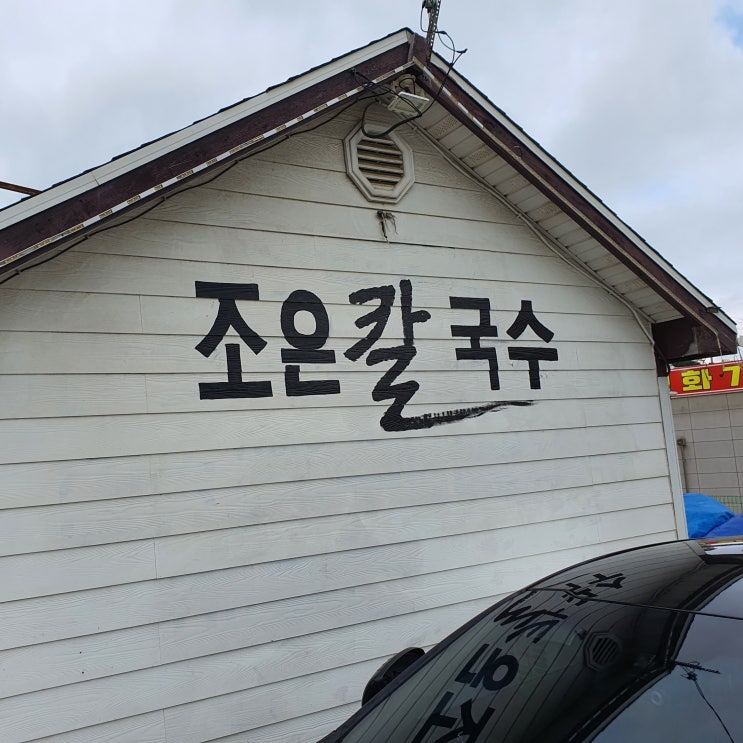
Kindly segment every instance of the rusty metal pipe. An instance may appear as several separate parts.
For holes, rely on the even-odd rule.
[[[40,190],[34,189],[0,181],[0,188],[2,189],[20,193],[28,195],[35,195],[41,192]]]

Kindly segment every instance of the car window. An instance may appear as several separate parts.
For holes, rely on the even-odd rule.
[[[663,739],[680,743],[704,740],[727,741],[743,741],[743,716],[741,712],[741,692],[743,688],[743,633],[740,622],[713,616],[697,616],[690,619],[687,631],[676,656],[663,667],[659,666],[656,677],[650,680],[645,688],[635,688],[614,715],[605,720],[593,739],[598,743],[625,743],[643,732],[663,731]]]
[[[486,741],[510,743],[596,740],[605,743],[634,740],[743,740],[743,715],[734,715],[743,689],[738,668],[743,669],[743,644],[739,620],[633,605],[611,600],[622,584],[615,579],[613,592],[609,575],[598,573],[562,586],[524,591],[497,605],[431,657],[387,696],[383,693],[339,740],[349,743],[356,741],[403,741],[415,743],[472,743]]]

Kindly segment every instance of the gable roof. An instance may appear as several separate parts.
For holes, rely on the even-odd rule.
[[[426,62],[426,40],[404,29],[124,155],[0,211],[0,275],[34,265],[66,249],[81,238],[131,218],[174,193],[216,176],[228,165],[284,137],[306,130],[326,114],[403,75],[416,77],[416,85],[430,96],[431,105],[411,123],[445,154],[515,211],[544,242],[581,270],[588,272],[650,325],[660,365],[684,359],[736,353],[736,324],[571,174],[443,59],[435,54]]]

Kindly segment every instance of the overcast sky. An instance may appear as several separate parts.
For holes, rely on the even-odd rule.
[[[739,219],[743,208],[743,0],[443,0],[438,24],[466,51],[456,68],[511,117],[688,278],[727,311],[743,328],[743,238]],[[42,189],[315,66],[405,26],[419,31],[420,0],[376,0],[364,3],[333,0],[57,0],[0,0],[0,143],[0,180]],[[17,195],[0,190],[0,207],[17,201]]]

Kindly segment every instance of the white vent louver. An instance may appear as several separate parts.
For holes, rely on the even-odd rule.
[[[359,171],[363,174],[373,187],[384,190],[392,191],[404,177],[404,161],[402,153],[393,140],[387,137],[378,139],[362,138],[357,145],[357,155]]]
[[[368,136],[359,126],[345,141],[345,148],[348,174],[367,199],[377,202],[397,202],[411,186],[414,180],[412,155],[406,143],[393,133],[378,137]]]

